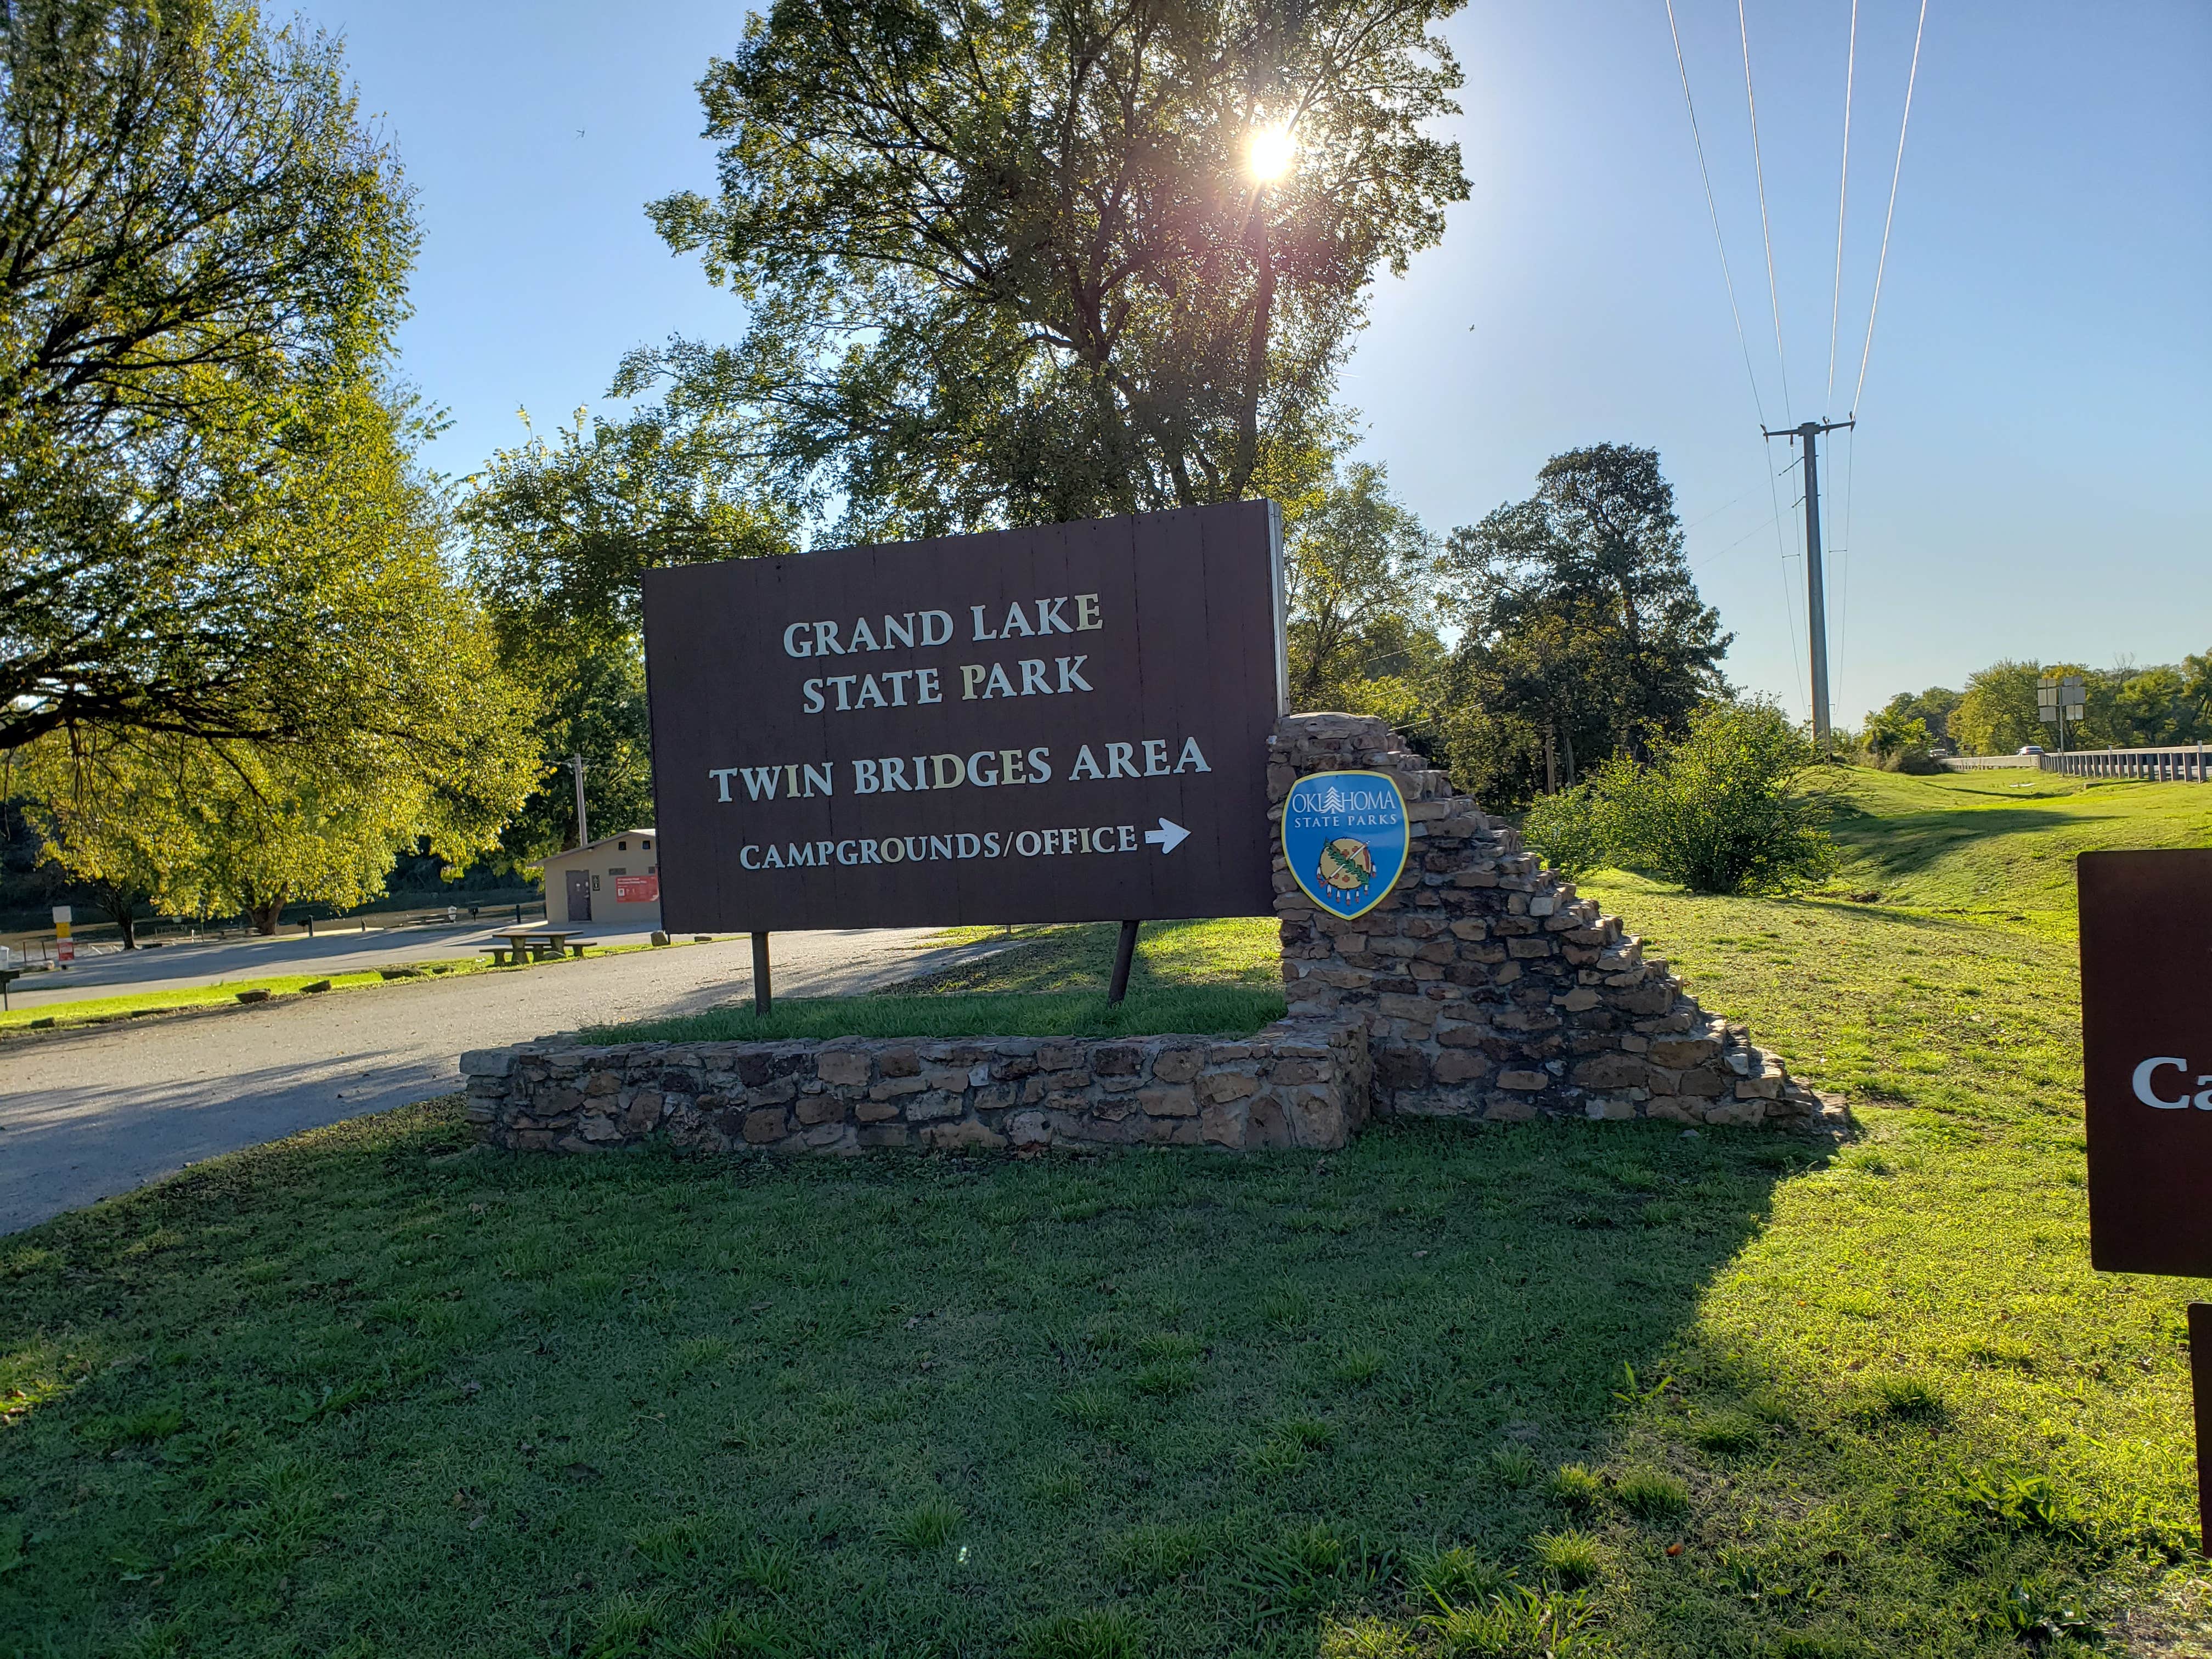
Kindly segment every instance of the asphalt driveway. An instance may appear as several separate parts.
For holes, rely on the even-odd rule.
[[[12,1231],[173,1172],[186,1164],[355,1115],[389,1109],[457,1089],[459,1054],[604,1022],[692,1012],[751,995],[749,941],[738,938],[449,979],[412,980],[245,1008],[9,1041],[0,1048],[0,1233]],[[927,948],[931,929],[778,933],[773,943],[776,994],[830,994],[866,991],[995,947]]]

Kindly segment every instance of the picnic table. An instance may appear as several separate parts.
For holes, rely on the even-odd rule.
[[[544,928],[501,929],[496,936],[507,939],[506,946],[494,945],[488,948],[495,965],[560,959],[565,952],[581,959],[587,946],[567,930]]]

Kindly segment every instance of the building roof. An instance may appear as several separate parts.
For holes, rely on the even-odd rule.
[[[629,829],[593,841],[583,847],[566,849],[539,860],[526,861],[525,867],[544,867],[605,848],[619,840],[635,837],[654,837],[659,834],[656,829],[648,826]]]

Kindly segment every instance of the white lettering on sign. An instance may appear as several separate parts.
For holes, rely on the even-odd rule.
[[[2212,1111],[2212,1089],[2201,1086],[2212,1084],[2212,1074],[2199,1074],[2194,1079],[2201,1091],[2192,1096],[2185,1086],[2177,1098],[2163,1098],[2157,1091],[2157,1073],[2168,1068],[2188,1075],[2189,1063],[2184,1057],[2158,1056],[2143,1060],[2133,1071],[2133,1089],[2137,1098],[2147,1105],[2161,1109],[2180,1109],[2194,1105],[2197,1109]]]
[[[953,630],[952,617],[947,611],[931,610],[880,617],[880,630],[871,626],[866,617],[856,617],[848,629],[832,619],[793,623],[783,630],[782,643],[787,654],[794,658],[853,654],[886,650],[941,646],[950,641]]]
[[[1092,630],[1103,627],[1097,593],[1035,599],[1030,602],[1036,611],[1034,626],[1022,601],[1009,603],[1004,617],[995,629],[986,623],[986,606],[978,604],[969,607],[973,621],[972,639],[975,641]],[[1064,614],[1065,607],[1072,604],[1076,611],[1072,620]]]
[[[1042,745],[951,753],[852,758],[852,793],[866,794],[1049,783],[1056,777],[1050,748]],[[1206,774],[1212,769],[1194,738],[1186,738],[1176,751],[1171,739],[1144,739],[1081,745],[1066,781],[1078,781]],[[836,793],[834,773],[829,763],[799,763],[765,766],[735,766],[708,769],[718,803],[738,804],[798,799]]]
[[[1137,853],[1141,849],[1134,825],[1100,824],[1003,832],[958,833],[746,844],[739,849],[738,864],[748,872],[981,859],[1026,859]],[[1143,841],[1170,852],[1189,832],[1164,818],[1161,830],[1146,832]]]

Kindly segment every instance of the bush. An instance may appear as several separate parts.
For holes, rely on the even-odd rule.
[[[1688,732],[1645,766],[1619,757],[1602,767],[1589,786],[1606,803],[1596,817],[1607,828],[1617,861],[1706,893],[1743,894],[1783,890],[1826,877],[1836,865],[1834,848],[1820,822],[1826,801],[1802,781],[1820,763],[1808,737],[1769,701],[1710,702],[1693,714]]]
[[[1553,870],[1569,880],[1610,863],[1614,856],[1614,833],[1609,803],[1588,784],[1580,784],[1564,791],[1538,798],[1528,810],[1522,826],[1523,842],[1543,857]]]

